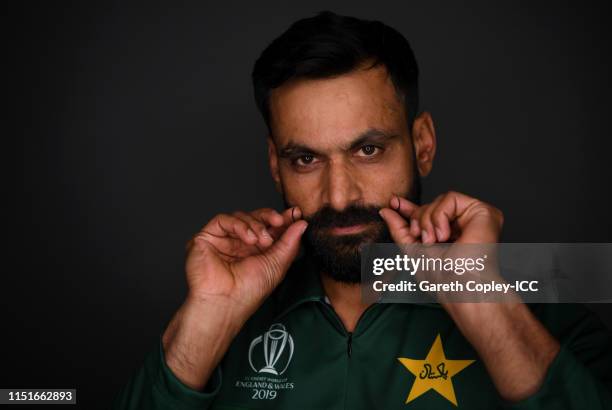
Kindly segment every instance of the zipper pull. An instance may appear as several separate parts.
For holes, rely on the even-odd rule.
[[[347,348],[347,353],[349,358],[351,357],[352,351],[352,337],[353,333],[351,332],[348,333]]]

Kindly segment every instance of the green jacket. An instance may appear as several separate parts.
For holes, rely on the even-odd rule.
[[[114,409],[174,409],[178,410],[217,409],[448,409],[456,408],[477,409],[511,408],[516,409],[612,409],[612,339],[599,320],[580,305],[532,305],[532,311],[561,343],[561,350],[553,362],[539,391],[521,403],[505,403],[499,396],[482,362],[443,309],[437,305],[393,304],[374,304],[365,311],[352,334],[347,332],[325,297],[318,274],[307,261],[295,262],[283,282],[241,330],[203,391],[194,391],[182,384],[165,364],[160,340],[148,356],[143,366],[116,397]]]

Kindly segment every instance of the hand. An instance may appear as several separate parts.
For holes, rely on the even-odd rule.
[[[520,301],[511,298],[509,303],[441,303],[458,328],[475,349],[484,363],[501,397],[509,401],[521,401],[536,392],[543,381],[550,364],[559,351],[559,343]],[[403,198],[395,197],[391,199],[389,208],[384,208],[379,212],[389,227],[393,239],[398,244],[449,242],[457,244],[492,244],[498,242],[503,224],[503,215],[497,208],[478,200],[456,192],[450,192],[439,196],[430,204],[419,206]]]
[[[300,220],[301,214],[300,208],[292,207],[281,213],[269,208],[260,209],[250,213],[236,212],[232,215],[222,214],[215,216],[188,244],[188,254],[186,262],[186,272],[190,298],[198,300],[211,299],[226,299],[232,307],[241,307],[240,314],[248,317],[281,281],[298,252],[300,239],[307,226],[306,221]]]
[[[440,242],[471,243],[494,243],[498,242],[503,224],[503,213],[493,206],[463,194],[452,191],[437,197],[431,204],[419,206],[403,198],[395,197],[390,200],[389,208],[383,208],[380,213],[388,225],[393,239],[397,244],[408,244],[418,242],[429,244]]]
[[[243,324],[281,281],[298,252],[300,239],[307,225],[301,218],[300,209],[293,207],[280,214],[272,209],[261,209],[250,213],[238,212],[231,215],[223,214],[215,216],[189,243],[186,270],[189,292],[186,301],[176,313],[167,327],[162,338],[166,363],[178,379],[188,386],[197,390],[204,387],[214,368],[220,361]]]

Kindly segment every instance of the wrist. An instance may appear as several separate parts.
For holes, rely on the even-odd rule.
[[[238,333],[244,322],[234,312],[232,307],[222,300],[206,299],[194,299],[188,297],[169,323],[162,337],[162,342],[166,364],[178,379],[192,389],[199,390],[205,386],[208,379],[226,352],[233,339]]]
[[[227,297],[202,295],[195,296],[191,294],[187,296],[180,309],[183,313],[183,316],[186,321],[193,322],[193,325],[197,326],[203,331],[209,328],[213,328],[221,338],[228,337],[232,338],[236,336],[250,315],[247,310],[237,302]]]
[[[510,402],[520,401],[535,393],[541,385],[551,364],[559,350],[559,343],[533,315],[526,305],[519,303],[475,303],[473,304],[448,304],[445,308],[465,337],[478,353],[489,373],[501,397]]]

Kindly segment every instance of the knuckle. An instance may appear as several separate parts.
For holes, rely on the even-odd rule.
[[[245,214],[250,219],[256,219],[258,220],[262,218],[265,214],[266,213],[262,210],[264,209],[259,209],[251,211]]]
[[[253,211],[251,212],[241,212],[241,215],[244,220],[250,222],[248,223],[253,223],[259,221],[261,218],[261,214],[257,211]]]
[[[431,219],[430,219],[428,214],[423,214],[420,219],[420,222],[422,226],[429,226],[431,222],[430,223]]]
[[[226,213],[219,213],[210,221],[213,222],[217,223],[222,221],[227,220],[233,219],[234,218],[230,215]]]
[[[432,212],[432,219],[434,222],[435,223],[439,223],[443,221],[444,219],[444,214],[442,210],[438,209]]]
[[[504,222],[505,219],[504,214],[501,210],[497,208],[492,208],[495,210],[496,218],[500,226],[503,226]]]
[[[434,209],[434,208],[431,203],[422,207],[421,217],[423,218],[427,218],[430,217]]]
[[[192,239],[187,242],[186,249],[190,252],[197,249],[202,250],[206,248],[204,242],[207,242],[206,237],[204,233],[197,233]]]
[[[478,207],[483,214],[492,218],[501,223],[503,223],[504,217],[504,215],[502,211],[494,206],[484,202],[479,201],[474,205],[478,206]]]
[[[451,190],[446,193],[447,199],[461,200],[468,201],[475,200],[475,198],[455,190]]]
[[[195,245],[197,242],[201,241],[205,241],[208,239],[209,235],[209,234],[203,231],[202,231],[193,236],[193,238],[188,242],[190,242]]]
[[[253,218],[250,214],[240,211],[238,211],[233,214],[234,218],[235,218],[243,223],[248,222],[249,222],[254,219]]]
[[[226,222],[228,226],[243,223],[243,220],[239,217],[233,214],[229,215],[228,215],[224,222]]]
[[[249,222],[250,226],[256,228],[263,228],[264,226],[264,225],[260,220],[253,218],[249,220]]]

